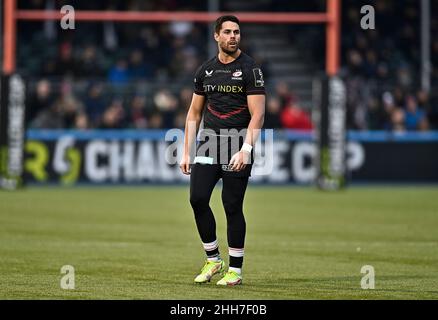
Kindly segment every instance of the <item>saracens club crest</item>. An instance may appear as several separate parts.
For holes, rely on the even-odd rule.
[[[241,70],[239,69],[238,69],[232,74],[232,78],[230,79],[235,80],[242,80],[242,74],[243,74]]]

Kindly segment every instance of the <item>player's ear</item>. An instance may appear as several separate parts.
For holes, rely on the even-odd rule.
[[[214,38],[217,43],[219,40],[219,34],[215,32],[214,33]]]

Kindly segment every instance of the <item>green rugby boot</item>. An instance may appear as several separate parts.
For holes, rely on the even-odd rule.
[[[207,260],[201,270],[201,272],[194,280],[195,283],[201,283],[210,282],[211,279],[214,275],[219,274],[223,274],[223,273],[225,269],[225,264],[223,260],[222,259],[217,262],[209,261]]]
[[[238,285],[242,284],[242,276],[237,273],[233,271],[228,271],[222,279],[217,282],[217,285],[227,286],[231,286]]]

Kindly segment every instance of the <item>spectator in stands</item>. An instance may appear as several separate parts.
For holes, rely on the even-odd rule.
[[[377,66],[376,73],[376,77],[375,79],[377,87],[381,89],[390,84],[391,80],[389,73],[389,68],[387,63],[382,61],[380,61]]]
[[[81,112],[77,114],[75,120],[75,129],[81,130],[85,130],[90,129],[88,118],[85,112]]]
[[[390,130],[396,132],[403,132],[406,130],[405,123],[405,113],[402,108],[396,107],[391,113],[391,123]]]
[[[89,125],[92,127],[99,127],[101,120],[102,115],[105,109],[105,103],[103,95],[103,84],[98,82],[92,82],[89,86],[86,97],[84,101],[85,107],[85,111],[88,117],[89,121]]]
[[[403,90],[409,90],[412,86],[413,81],[411,73],[408,67],[406,66],[400,66],[397,70],[397,83],[401,88]]]
[[[420,110],[423,110],[426,114],[426,119],[428,123],[430,129],[434,129],[432,130],[438,129],[438,102],[437,98],[438,98],[434,92],[435,96],[432,95],[435,99],[431,98],[431,95],[430,95],[424,90],[418,90],[417,95],[418,106]]]
[[[270,96],[272,97],[268,97],[267,101],[264,125],[264,128],[269,129],[277,129],[282,128],[282,124],[280,116],[281,109],[281,105],[280,100],[279,98],[275,96]]]
[[[149,80],[153,78],[154,72],[152,64],[148,63],[144,61],[143,52],[139,49],[134,49],[130,55],[129,74],[129,78],[135,81],[142,80]]]
[[[133,128],[140,129],[144,129],[148,127],[148,123],[146,115],[146,97],[143,95],[136,94],[133,98],[130,105],[129,116],[128,122]]]
[[[288,85],[285,81],[279,81],[275,86],[275,95],[280,99],[280,103],[282,107],[283,108],[288,105],[293,104],[296,100],[296,98],[289,88]]]
[[[169,72],[171,77],[178,77],[184,74],[185,69],[184,66],[186,59],[188,56],[187,52],[185,52],[185,41],[183,37],[178,37],[173,40],[172,44],[172,48],[174,53],[169,65]]]
[[[377,76],[378,60],[377,53],[373,50],[371,49],[366,50],[364,65],[363,69],[365,77],[369,78],[373,78]]]
[[[185,123],[187,112],[188,109],[191,103],[193,93],[193,89],[190,87],[182,87],[179,93],[178,105],[176,113],[174,120],[174,127],[183,129],[185,127]]]
[[[178,109],[182,111],[187,112],[191,102],[193,93],[193,89],[189,87],[184,87],[180,90],[179,94],[179,98],[178,105],[179,103]]]
[[[184,38],[188,36],[192,31],[193,33],[193,23],[189,21],[174,21],[169,24],[169,30],[173,37],[180,38]]]
[[[31,96],[27,108],[26,107],[27,113],[27,120],[32,121],[39,113],[45,109],[50,107],[54,101],[54,97],[53,95],[51,83],[46,79],[42,79],[37,82],[36,87],[36,91]]]
[[[349,76],[355,76],[362,75],[363,73],[363,59],[361,54],[358,50],[354,49],[350,49],[348,52],[347,57],[347,63],[349,74]]]
[[[395,87],[393,90],[394,103],[395,105],[400,107],[404,105],[405,101],[405,96],[404,92],[401,87],[397,86],[395,86]]]
[[[95,77],[100,77],[104,75],[103,70],[101,66],[101,58],[98,58],[97,53],[96,47],[93,45],[87,45],[83,50],[81,54],[79,62],[80,68],[80,72],[79,76],[84,78]]]
[[[30,122],[29,127],[39,129],[63,129],[64,125],[63,116],[61,112],[61,108],[55,103],[53,103],[47,107],[39,112],[35,118]]]
[[[55,103],[58,103],[61,109],[62,114],[64,123],[64,128],[71,129],[75,127],[76,119],[79,114],[85,114],[84,109],[82,104],[76,97],[72,95],[64,96],[58,101]]]
[[[72,89],[72,84],[70,80],[66,80],[61,83],[61,91],[59,96],[55,103],[61,114],[63,121],[63,128],[75,128],[76,118],[78,114],[85,114],[84,107],[83,103],[76,97]]]
[[[359,130],[367,130],[367,103],[370,99],[370,94],[369,90],[364,90],[363,88],[365,85],[365,79],[360,76],[356,75],[349,75],[346,82],[347,100],[346,106],[347,108],[347,126],[352,129]]]
[[[310,116],[296,103],[291,103],[282,110],[281,115],[281,120],[283,127],[288,129],[303,130],[310,130],[313,128]]]
[[[53,67],[53,75],[74,77],[74,76],[78,75],[78,71],[80,70],[80,66],[77,62],[73,55],[73,50],[71,42],[65,42],[60,45],[59,50],[59,55]]]
[[[411,95],[406,97],[405,116],[405,125],[406,129],[410,131],[421,130],[428,130],[428,124],[425,112],[419,108],[415,97]]]
[[[434,86],[438,86],[438,36],[437,38],[433,40],[432,47],[431,59],[432,65],[432,85]],[[435,35],[438,34],[438,31],[437,29],[434,33]],[[438,24],[438,22],[436,25],[438,30]]]
[[[430,107],[428,111],[428,118],[430,122],[431,128],[435,129],[433,130],[438,130],[438,93],[435,89],[435,91],[433,91],[430,97]]]
[[[152,129],[159,129],[163,128],[163,118],[161,113],[156,111],[155,111],[151,116],[149,120],[149,128]]]
[[[431,106],[429,99],[429,94],[424,90],[421,89],[417,91],[416,96],[417,101],[418,105],[419,108],[427,112],[428,111],[430,110]]]
[[[155,109],[161,114],[162,120],[162,124],[163,128],[174,128],[174,120],[176,113],[178,105],[178,101],[174,95],[167,89],[161,89],[155,94],[153,99],[154,101]]]
[[[382,114],[382,126],[378,129],[392,130],[392,121],[393,123],[392,116],[393,112],[397,109],[397,106],[396,106],[394,97],[392,93],[388,91],[386,91],[382,96],[382,103],[383,107]]]
[[[196,50],[194,47],[186,47],[182,52],[184,60],[184,62],[182,68],[181,79],[185,79],[182,81],[187,81],[191,80],[196,71],[199,66],[199,61]]]
[[[185,124],[187,113],[187,112],[182,111],[178,111],[175,117],[174,123],[174,127],[177,128],[183,129],[185,128]]]
[[[112,84],[127,84],[129,80],[129,76],[128,65],[126,60],[122,58],[119,58],[114,66],[109,70],[108,79]]]
[[[367,121],[367,128],[365,129],[372,130],[380,130],[384,127],[385,119],[386,121],[385,112],[380,102],[376,97],[372,97],[369,102],[368,104]]]
[[[103,114],[102,122],[100,128],[105,129],[120,129],[126,127],[125,118],[125,111],[123,105],[123,100],[119,98],[115,98],[108,107]]]

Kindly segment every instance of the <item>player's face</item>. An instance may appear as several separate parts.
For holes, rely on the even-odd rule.
[[[222,27],[218,35],[216,32],[214,36],[218,44],[220,49],[224,52],[228,54],[232,54],[236,52],[239,48],[240,42],[240,29],[238,23],[227,21],[222,24]]]

